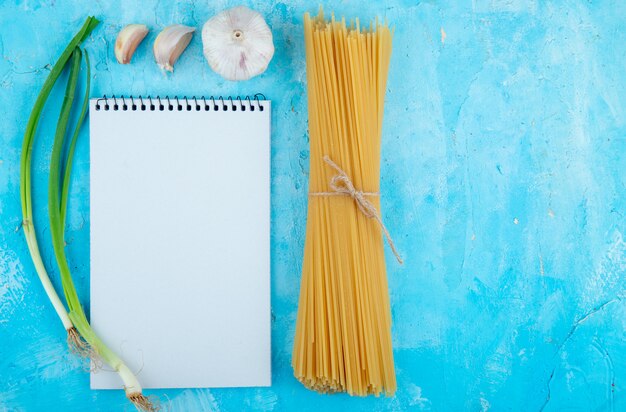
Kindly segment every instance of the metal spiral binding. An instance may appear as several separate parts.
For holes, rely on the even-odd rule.
[[[145,99],[141,96],[138,97],[139,103],[138,105],[133,96],[126,97],[122,96],[118,98],[114,95],[110,97],[104,96],[96,100],[95,109],[107,111],[111,110],[116,111],[120,110],[125,111],[206,111],[263,111],[264,107],[261,105],[261,101],[266,99],[263,94],[258,93],[251,97],[247,96],[243,99],[237,95],[237,98],[220,96],[216,98],[214,96],[197,98],[198,97],[186,97],[182,98],[176,97],[166,97],[162,98],[159,96],[154,97],[148,96]]]

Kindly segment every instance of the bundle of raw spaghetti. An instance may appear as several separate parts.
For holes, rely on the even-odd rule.
[[[325,20],[321,11],[315,19],[306,14],[304,20],[310,139],[310,172],[307,228],[300,296],[292,365],[296,377],[307,387],[322,392],[347,392],[352,395],[394,394],[396,387],[391,337],[391,316],[383,247],[384,234],[396,256],[400,260],[381,219],[379,193],[380,155],[384,97],[391,50],[392,33],[386,25],[376,23],[361,29],[358,20],[348,28],[345,21]]]

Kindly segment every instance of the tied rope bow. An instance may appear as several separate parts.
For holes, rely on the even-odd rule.
[[[373,218],[379,225],[385,236],[390,247],[398,262],[403,265],[403,261],[396,249],[393,241],[386,227],[383,222],[380,214],[372,202],[366,199],[366,196],[379,196],[380,192],[365,192],[356,190],[352,181],[345,171],[341,168],[327,156],[324,156],[323,160],[338,173],[331,178],[329,185],[333,192],[315,192],[308,194],[312,196],[349,196],[355,201],[360,211],[368,218]]]

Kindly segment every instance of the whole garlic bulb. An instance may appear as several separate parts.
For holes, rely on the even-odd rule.
[[[208,20],[203,26],[202,35],[204,54],[211,68],[217,73],[228,80],[245,80],[260,74],[265,71],[274,54],[274,48],[272,34],[270,29],[263,18],[259,13],[244,6],[241,6],[226,10]]]

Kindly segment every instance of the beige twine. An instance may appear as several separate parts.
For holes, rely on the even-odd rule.
[[[403,261],[396,249],[393,241],[387,229],[382,221],[380,214],[374,205],[370,201],[366,199],[366,196],[380,196],[380,192],[365,192],[356,190],[353,183],[345,171],[341,168],[327,156],[324,156],[323,160],[338,173],[330,179],[330,184],[331,192],[312,192],[308,194],[311,196],[348,196],[354,199],[359,209],[366,217],[375,219],[383,232],[392,251],[399,263],[403,265]]]

